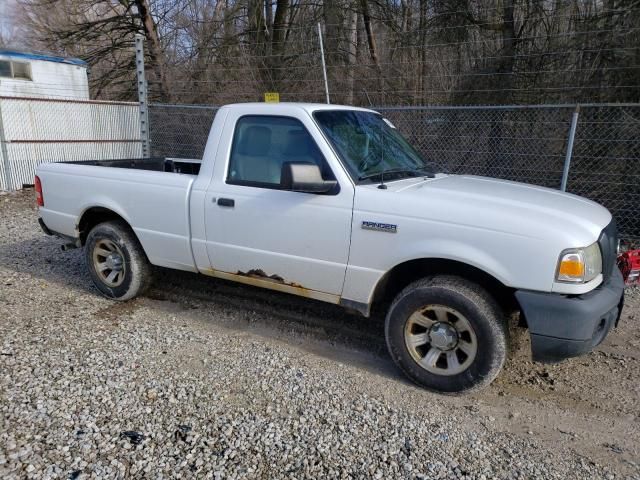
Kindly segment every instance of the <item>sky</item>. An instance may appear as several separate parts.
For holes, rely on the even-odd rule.
[[[15,0],[0,0],[0,37],[7,38],[11,33],[13,29],[12,15],[15,7]]]

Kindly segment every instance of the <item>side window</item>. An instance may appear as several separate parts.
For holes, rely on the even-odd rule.
[[[0,60],[0,77],[4,77],[11,78],[12,76],[11,69],[11,65],[10,61]]]
[[[32,80],[31,71],[31,66],[29,63],[21,62],[12,62],[13,76],[15,78],[27,80]]]
[[[261,186],[267,188],[279,188],[281,177],[282,165],[287,162],[294,162],[313,163],[319,166],[325,180],[334,179],[323,157],[316,144],[302,123],[296,119],[287,117],[269,116],[246,116],[241,118],[237,122],[233,140],[227,177],[227,183],[254,186]]]
[[[31,71],[31,67],[29,63],[4,60],[0,60],[0,77],[21,79],[26,80],[32,80]]]

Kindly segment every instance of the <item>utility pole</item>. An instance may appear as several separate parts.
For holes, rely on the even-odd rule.
[[[318,32],[320,48],[322,65],[324,81],[325,90],[326,98],[326,103],[330,105],[330,100],[328,83],[324,52],[321,25],[322,24],[318,23]]]
[[[580,110],[580,105],[576,105],[575,109],[573,113],[572,118],[569,134],[567,145],[562,177],[561,184],[561,190],[564,192],[567,188],[569,174],[575,137],[576,133]]]

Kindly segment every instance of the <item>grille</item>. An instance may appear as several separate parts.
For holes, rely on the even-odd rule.
[[[615,220],[612,220],[603,230],[599,238],[598,243],[601,250],[603,266],[603,279],[605,283],[610,277],[616,265],[618,236]]]

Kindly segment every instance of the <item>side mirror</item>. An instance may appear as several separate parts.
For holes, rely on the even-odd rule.
[[[323,180],[320,169],[316,164],[305,162],[286,162],[282,165],[281,176],[281,187],[285,190],[308,193],[327,193],[336,187],[337,183],[335,180]]]

